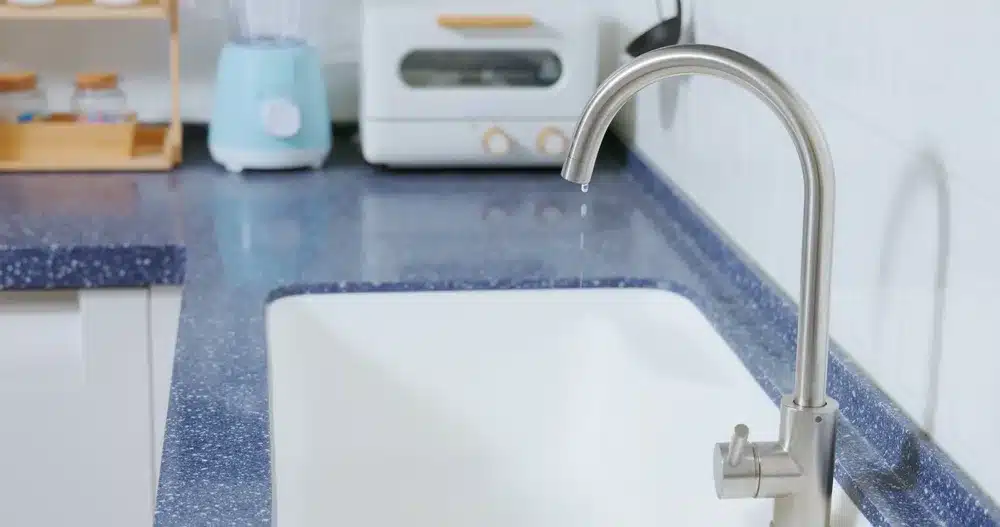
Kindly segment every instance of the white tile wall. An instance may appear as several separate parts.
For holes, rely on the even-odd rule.
[[[729,46],[756,57],[786,78],[809,101],[825,128],[838,172],[832,320],[833,335],[993,498],[1000,498],[1000,463],[992,453],[992,440],[1000,434],[1000,412],[993,406],[1000,395],[1000,353],[995,352],[1000,311],[1000,274],[997,270],[1000,184],[1000,31],[1000,4],[994,0],[971,0],[950,4],[927,0],[804,2],[792,0],[695,0],[694,27],[699,42]],[[688,78],[665,101],[651,88],[639,95],[635,146],[647,159],[664,171],[790,294],[797,297],[802,185],[795,153],[781,125],[759,101],[723,80]],[[673,122],[659,123],[660,104],[676,105]]]

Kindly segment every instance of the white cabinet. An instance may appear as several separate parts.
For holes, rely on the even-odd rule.
[[[159,287],[150,289],[98,289],[74,291],[0,292],[0,475],[0,524],[23,526],[73,525],[83,527],[132,527],[151,524],[180,304],[180,288]]]

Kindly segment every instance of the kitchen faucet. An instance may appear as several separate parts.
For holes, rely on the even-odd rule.
[[[581,115],[562,170],[563,179],[582,185],[589,184],[603,137],[619,109],[641,89],[657,81],[677,76],[701,74],[728,79],[758,95],[780,118],[795,144],[804,177],[804,210],[801,254],[800,295],[794,393],[781,397],[778,442],[749,442],[749,429],[743,424],[737,425],[729,442],[715,445],[713,462],[716,493],[721,498],[774,498],[772,527],[826,527],[829,523],[838,403],[826,394],[828,358],[830,282],[835,183],[831,157],[820,126],[804,101],[767,67],[744,54],[722,47],[703,45],[678,45],[647,52],[611,74],[598,88]]]

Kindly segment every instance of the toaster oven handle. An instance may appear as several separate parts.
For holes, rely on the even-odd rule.
[[[442,14],[437,17],[437,24],[441,27],[451,29],[525,29],[535,26],[535,21],[531,16],[525,15],[454,15]]]

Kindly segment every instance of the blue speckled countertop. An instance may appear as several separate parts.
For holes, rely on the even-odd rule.
[[[387,172],[365,165],[343,139],[327,171],[229,176],[206,161],[194,161],[170,175],[8,175],[0,178],[0,289],[24,289],[185,284],[155,521],[161,526],[269,525],[271,510],[263,312],[266,302],[275,296],[313,291],[544,287],[590,285],[672,288],[692,298],[735,350],[772,400],[791,386],[794,357],[794,308],[730,249],[673,190],[659,182],[639,160],[610,145],[588,194],[561,180],[555,171]],[[860,371],[838,348],[831,361],[831,391],[843,408],[838,440],[837,479],[874,525],[998,525],[999,511]],[[188,149],[187,159],[205,160],[203,149]]]
[[[8,290],[161,285],[182,283],[184,277],[185,251],[182,241],[180,203],[168,179],[163,176],[102,175],[92,174],[61,174],[57,175],[3,175],[0,180],[0,289]]]

